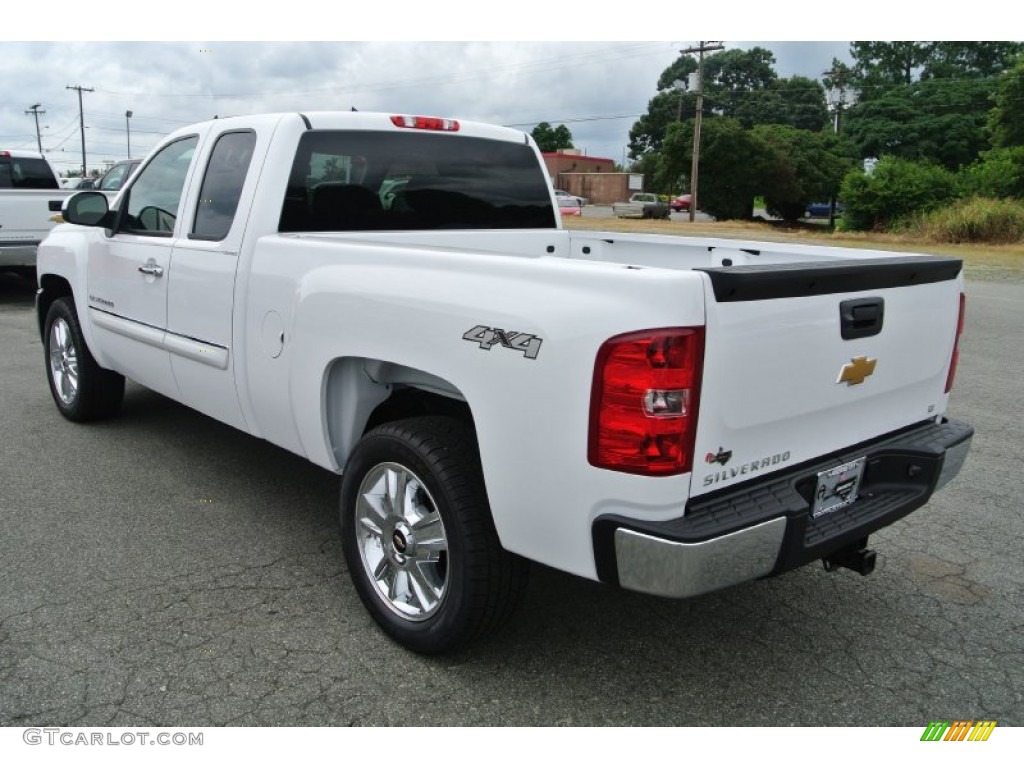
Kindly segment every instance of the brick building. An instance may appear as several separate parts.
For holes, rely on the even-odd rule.
[[[610,159],[583,155],[580,150],[564,149],[557,152],[544,152],[542,155],[554,188],[566,190],[573,195],[585,198],[591,203],[605,205],[625,200],[637,189],[630,189],[630,177],[636,182],[636,174],[618,172],[614,171],[615,163]]]

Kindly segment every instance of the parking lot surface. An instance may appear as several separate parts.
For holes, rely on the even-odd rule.
[[[971,422],[978,430],[963,473],[927,506],[871,538],[880,560],[873,576],[825,572],[818,565],[687,601],[670,601],[628,593],[535,566],[523,605],[502,635],[453,657],[417,658],[387,640],[366,614],[348,580],[336,530],[338,478],[301,459],[131,384],[119,418],[86,427],[63,420],[50,400],[32,307],[32,286],[10,275],[0,275],[0,648],[0,726],[431,725],[927,725],[930,720],[995,719],[1002,725],[1024,725],[1024,474],[1021,470],[1024,402],[1024,283],[970,283],[967,325],[950,415]]]

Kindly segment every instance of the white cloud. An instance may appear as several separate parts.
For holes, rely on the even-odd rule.
[[[0,146],[35,146],[34,122],[23,110],[36,103],[43,103],[43,143],[53,159],[67,169],[80,163],[77,95],[65,86],[80,85],[96,89],[84,95],[87,147],[91,168],[126,155],[125,112],[131,109],[132,155],[140,155],[173,128],[219,115],[298,110],[356,109],[445,115],[530,128],[538,121],[567,122],[577,145],[596,155],[621,160],[629,129],[655,92],[657,79],[685,43],[663,42],[335,42],[78,42],[30,43],[0,42],[7,77],[0,79]],[[777,52],[779,74],[819,75],[846,44],[758,43]]]

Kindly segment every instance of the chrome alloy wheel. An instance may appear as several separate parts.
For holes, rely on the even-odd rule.
[[[51,326],[49,337],[49,361],[51,374],[56,392],[65,405],[72,405],[78,395],[79,383],[78,356],[68,323],[62,318],[58,318]]]
[[[436,613],[445,597],[448,583],[448,544],[442,519],[432,495],[422,481],[409,469],[397,463],[387,462],[374,466],[364,477],[358,491],[355,512],[358,546],[362,565],[378,594],[392,611],[408,621],[424,621]]]

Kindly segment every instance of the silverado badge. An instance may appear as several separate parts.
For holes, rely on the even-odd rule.
[[[872,359],[865,356],[860,356],[851,359],[851,362],[843,366],[836,382],[836,384],[846,382],[848,386],[862,384],[867,377],[872,375],[876,367],[877,359]]]

